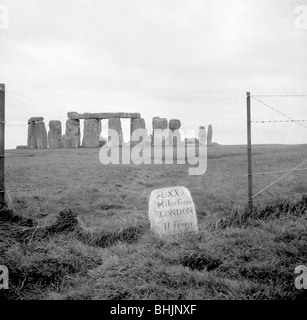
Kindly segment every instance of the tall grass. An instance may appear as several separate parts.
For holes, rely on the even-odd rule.
[[[69,210],[62,211],[52,223],[39,227],[34,222],[34,226],[24,226],[19,219],[3,221],[0,226],[0,263],[9,267],[10,283],[10,290],[1,293],[2,298],[13,299],[187,299],[307,299],[306,291],[296,289],[294,285],[295,277],[294,270],[297,265],[306,264],[307,240],[307,213],[306,196],[294,201],[281,199],[264,207],[255,208],[252,213],[236,208],[222,220],[218,219],[209,226],[205,223],[200,225],[201,233],[171,243],[163,241],[151,234],[148,224],[132,225],[123,228],[110,230],[87,227],[82,219]]]

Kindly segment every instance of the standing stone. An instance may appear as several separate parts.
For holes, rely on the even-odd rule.
[[[50,127],[48,134],[48,140],[49,148],[54,149],[63,147],[62,146],[62,130],[61,121],[55,120],[51,120],[49,123],[49,129]]]
[[[205,127],[204,126],[200,126],[199,129],[198,133],[199,143],[201,145],[205,145],[207,141],[206,132]]]
[[[101,121],[97,119],[85,119],[84,122],[84,132],[82,144],[83,147],[95,148],[100,146],[99,139],[99,138],[101,131]]]
[[[166,139],[165,138],[167,137],[160,135],[162,134],[155,131],[158,129],[163,130],[163,131],[168,129],[168,122],[166,118],[154,117],[153,119],[152,126],[153,130],[152,139],[152,144],[154,144],[156,142],[160,143],[161,141],[165,143]]]
[[[36,127],[35,122],[30,122],[28,125],[28,137],[27,144],[28,148],[33,149],[37,148],[36,137]]]
[[[42,121],[45,119],[42,117],[32,117],[28,120],[28,124],[30,124],[32,122]]]
[[[173,131],[179,129],[180,129],[181,125],[181,121],[177,119],[171,119],[169,122],[169,129]]]
[[[160,129],[164,130],[168,128],[168,122],[166,118],[154,117],[153,120],[153,129]]]
[[[36,138],[37,148],[42,149],[46,149],[48,145],[47,133],[44,121],[38,121],[35,123],[36,129]]]
[[[145,141],[142,141],[142,138],[139,139],[139,141],[131,141],[135,139],[131,138],[133,137],[133,132],[138,129],[142,129],[146,130],[145,123],[145,122],[144,118],[133,118],[135,119],[131,119],[130,134],[130,146],[133,146],[138,144],[141,142],[144,144],[146,144],[146,142],[148,139],[147,130],[146,133],[146,137]]]
[[[178,237],[182,237],[189,234],[198,233],[198,227],[195,207],[191,196],[189,190],[184,187],[178,186],[179,187],[163,188],[152,191],[149,203],[149,213],[150,227],[152,232],[163,239],[177,239]]]
[[[64,148],[65,146],[65,134],[62,134],[61,141],[61,147]]]
[[[65,139],[64,144],[65,148],[76,148],[80,147],[80,122],[81,121],[77,120],[68,119],[66,122],[66,126]]]
[[[213,131],[212,126],[213,125],[209,124],[208,129],[207,140],[207,144],[209,144],[207,145],[212,144]]]
[[[112,146],[122,146],[123,144],[123,136],[121,124],[121,120],[118,118],[110,118],[108,121],[108,130],[109,128],[108,137],[108,144],[111,144],[112,141]],[[114,139],[113,134],[109,129],[114,130],[117,132],[118,138],[118,143],[114,143],[114,141],[117,141],[117,139]]]
[[[169,122],[169,128],[172,133],[174,133],[176,130],[176,136],[174,136],[170,135],[169,144],[172,146],[177,146],[181,144],[181,135],[179,131],[179,130],[181,126],[181,121],[177,119],[171,119]]]
[[[130,126],[131,136],[133,132],[133,131],[137,129],[145,129],[145,122],[144,118],[134,118],[136,119],[131,119],[131,128]]]

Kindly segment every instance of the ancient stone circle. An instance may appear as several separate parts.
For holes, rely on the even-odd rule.
[[[67,117],[65,134],[63,136],[61,121],[52,119],[49,123],[49,130],[47,135],[44,119],[43,117],[33,117],[28,120],[28,135],[27,148],[34,149],[36,148],[41,149],[73,148],[85,147],[88,148],[95,148],[100,146],[101,120],[108,119],[109,138],[112,136],[112,132],[116,131],[119,138],[118,146],[123,146],[123,135],[120,118],[126,118],[131,119],[130,130],[130,138],[132,138],[135,130],[140,129],[146,129],[144,117],[142,119],[139,113],[85,113],[81,114],[76,112],[68,112]],[[168,122],[167,118],[154,117],[152,121],[153,132],[144,143],[152,144],[160,139],[157,135],[156,129],[168,129],[173,132],[181,127],[181,121],[177,119],[172,119]],[[212,143],[212,125],[209,125],[207,134],[204,126],[200,126],[198,137],[201,144],[209,143],[208,145]],[[173,146],[182,144],[180,133],[168,143]],[[84,119],[84,128],[82,144],[81,143],[80,120]],[[140,143],[137,141],[131,141],[135,139],[130,139],[130,146]],[[165,143],[165,137],[161,136],[161,138]]]

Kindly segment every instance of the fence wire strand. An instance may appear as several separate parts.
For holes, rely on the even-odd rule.
[[[307,120],[258,120],[256,121],[250,121],[253,123],[276,123],[280,122],[278,123],[289,122],[307,122]]]
[[[259,102],[270,109],[282,115],[290,120],[292,121],[290,122],[294,122],[298,124],[303,127],[307,128],[307,126],[304,125],[299,122],[299,120],[295,120],[290,117],[284,113],[278,110],[271,106],[270,106],[266,103],[256,98],[254,97],[256,96],[251,96],[253,99]]]
[[[289,171],[285,174],[277,179],[266,187],[261,190],[251,197],[254,198],[265,191],[272,186],[282,179],[289,175],[290,174],[301,166],[307,162],[307,159],[305,160],[294,168]]]

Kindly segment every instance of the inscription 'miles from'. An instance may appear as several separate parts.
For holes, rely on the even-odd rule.
[[[194,204],[189,190],[184,187],[178,187],[157,189],[152,192],[150,196],[149,209],[149,219],[152,232],[164,239],[174,239],[198,232],[197,218]]]

